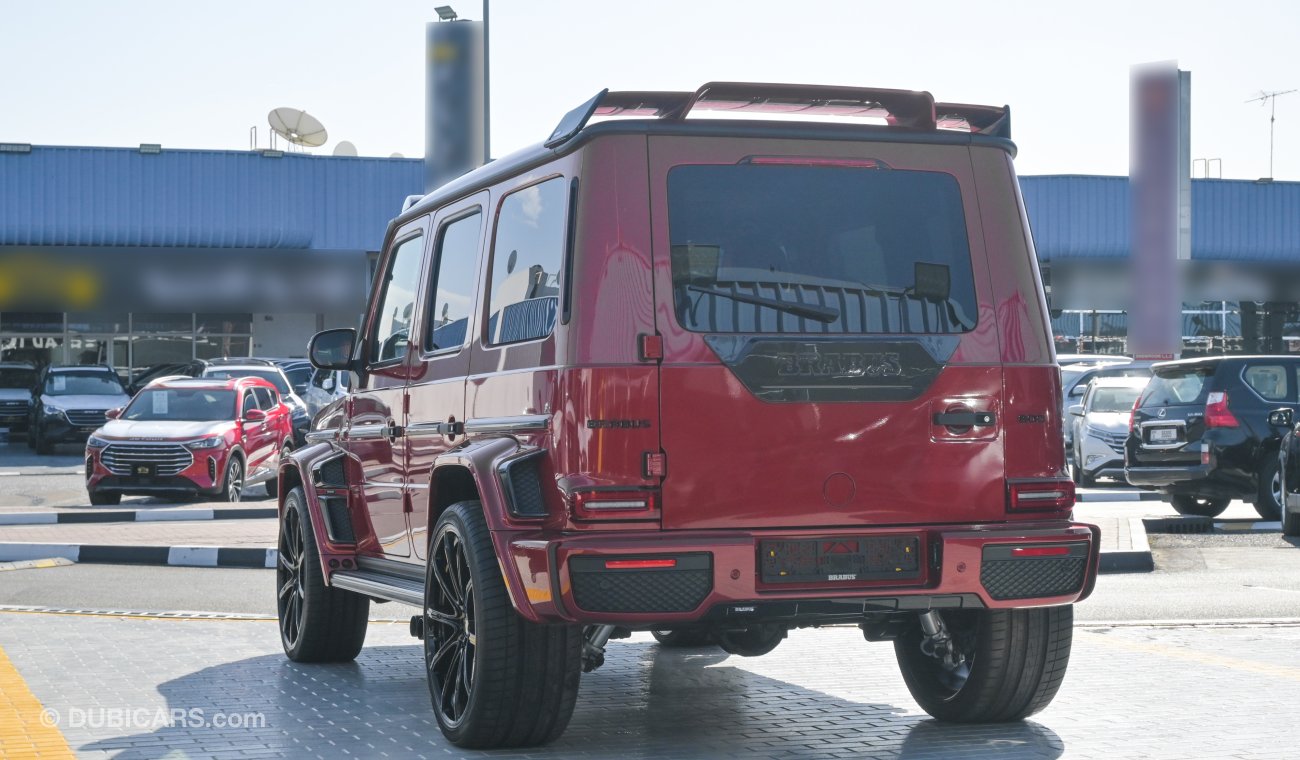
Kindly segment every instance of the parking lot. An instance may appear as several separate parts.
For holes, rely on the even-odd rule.
[[[1270,706],[1300,699],[1300,669],[1289,664],[1300,639],[1300,552],[1243,503],[1233,503],[1212,535],[1109,536],[1109,549],[1148,545],[1155,571],[1105,573],[1093,598],[1077,606],[1073,656],[1063,689],[1050,707],[1022,724],[965,726],[935,723],[918,708],[902,683],[890,644],[869,644],[851,627],[795,631],[774,653],[756,658],[731,657],[718,649],[666,650],[644,633],[610,644],[606,666],[584,676],[574,721],[558,743],[516,756],[546,757],[1163,758],[1284,758],[1293,756],[1294,727]],[[430,711],[419,645],[406,632],[410,608],[389,604],[373,607],[366,648],[354,665],[315,666],[290,663],[282,654],[273,618],[272,570],[82,563],[10,562],[0,572],[0,717],[0,755],[9,758],[40,749],[42,757],[257,757],[261,756],[476,757],[444,742]],[[138,522],[0,524],[0,546],[53,537],[61,541],[211,542],[232,546],[273,546],[275,519],[181,519],[202,513],[271,508],[270,501],[240,505],[176,504],[136,497],[110,509],[86,506],[75,451],[37,458],[20,445],[0,448],[0,517],[36,513],[104,516],[111,512],[153,515]],[[1113,485],[1084,490],[1077,514],[1110,530],[1140,529],[1142,517],[1174,517],[1167,505]]]

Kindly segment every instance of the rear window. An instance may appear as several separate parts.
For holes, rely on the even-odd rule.
[[[1089,411],[1106,413],[1129,412],[1143,389],[1135,387],[1131,388],[1095,388]]]
[[[974,328],[978,311],[965,221],[958,182],[946,173],[838,166],[749,164],[731,165],[692,165],[673,168],[668,177],[669,220],[675,309],[679,323],[688,330],[708,332],[823,333],[959,333]]]
[[[1191,370],[1181,370],[1156,374],[1148,384],[1139,406],[1168,406],[1197,404],[1204,403],[1210,389],[1214,369],[1210,367]]]

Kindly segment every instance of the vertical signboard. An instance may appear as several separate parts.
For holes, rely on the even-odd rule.
[[[425,190],[429,192],[483,163],[485,126],[484,115],[483,27],[480,23],[468,21],[430,22],[426,29],[427,51],[426,145],[425,156],[426,177]]]
[[[1179,258],[1190,257],[1189,85],[1191,75],[1179,71],[1173,61],[1134,67],[1131,80],[1131,120],[1130,187],[1131,194],[1130,251],[1131,302],[1128,306],[1128,348],[1135,357],[1154,359],[1174,358],[1180,352],[1182,291]]]

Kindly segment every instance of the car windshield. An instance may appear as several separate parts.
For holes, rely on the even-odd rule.
[[[204,373],[204,377],[225,379],[245,377],[257,377],[269,381],[282,395],[292,392],[286,381],[283,373],[278,370],[268,369],[242,368],[224,368],[220,369],[209,369]]]
[[[121,419],[133,421],[151,421],[166,420],[211,422],[235,419],[235,392],[230,390],[171,388],[145,389],[138,394],[124,412]]]
[[[1089,411],[1094,412],[1130,412],[1142,389],[1134,387],[1130,388],[1095,388]]]
[[[1072,388],[1077,381],[1091,370],[1062,370],[1061,374],[1062,390]]]
[[[35,380],[35,370],[28,368],[0,368],[0,388],[7,389],[24,389],[30,392]]]
[[[680,165],[668,175],[668,214],[675,307],[679,322],[688,330],[716,333],[958,333],[973,329],[978,312],[965,218],[959,186],[951,174],[891,169],[873,161],[850,166],[788,165],[757,159],[737,165]]]
[[[124,389],[117,375],[111,372],[88,370],[86,371],[70,371],[51,373],[46,377],[43,393],[50,396],[98,395],[124,395]]]
[[[1147,385],[1140,406],[1165,406],[1204,403],[1214,371],[1212,366],[1194,369],[1184,369],[1162,372],[1155,375]]]

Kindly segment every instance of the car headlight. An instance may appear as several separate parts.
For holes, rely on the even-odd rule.
[[[62,415],[65,410],[54,406],[47,405],[43,407],[43,414],[50,417]]]
[[[104,448],[109,445],[109,441],[105,440],[94,435],[91,435],[87,440],[87,448]]]
[[[216,448],[222,445],[225,440],[220,436],[212,436],[187,443],[186,446],[191,449],[209,449]]]

